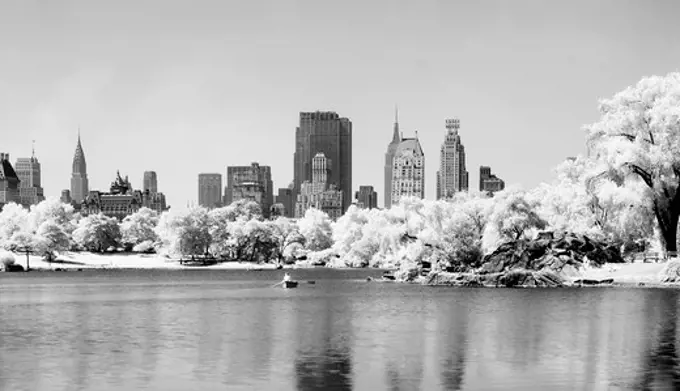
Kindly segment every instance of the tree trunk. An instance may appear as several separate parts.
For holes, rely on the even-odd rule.
[[[655,199],[654,206],[654,210],[661,233],[665,243],[664,244],[667,252],[677,252],[677,230],[680,211],[677,206],[677,202],[673,202],[668,207],[664,208],[660,206],[658,201]]]

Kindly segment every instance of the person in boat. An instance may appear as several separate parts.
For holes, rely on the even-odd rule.
[[[291,281],[292,279],[289,273],[286,272],[284,275],[283,280],[285,282]]]

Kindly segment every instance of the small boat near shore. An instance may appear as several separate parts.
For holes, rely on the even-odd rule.
[[[283,285],[282,285],[284,289],[297,288],[298,286],[298,281],[295,281],[289,280],[287,281],[283,281]]]

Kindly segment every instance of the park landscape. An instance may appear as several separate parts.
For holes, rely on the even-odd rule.
[[[62,204],[58,199],[49,199],[27,209],[8,203],[0,213],[0,244],[4,249],[1,267],[7,270],[66,270],[96,267],[141,268],[260,268],[321,266],[359,268],[368,267],[395,270],[396,281],[441,285],[487,286],[558,286],[604,284],[672,284],[680,279],[677,230],[680,213],[680,72],[646,78],[599,103],[600,120],[583,128],[587,153],[569,159],[555,167],[552,181],[531,189],[512,187],[492,195],[472,192],[457,193],[452,199],[435,201],[411,198],[387,210],[351,208],[335,222],[320,210],[310,209],[301,219],[264,219],[256,202],[240,201],[224,207],[210,210],[200,207],[160,213],[144,208],[120,221],[103,215],[80,216],[71,205]],[[653,263],[631,263],[640,254],[655,254]]]

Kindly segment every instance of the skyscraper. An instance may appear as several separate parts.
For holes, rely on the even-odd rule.
[[[404,197],[416,197],[421,199],[425,197],[425,157],[416,131],[416,138],[402,138],[395,151],[393,161],[392,176],[390,194],[391,192],[390,205],[397,205]]]
[[[401,140],[401,135],[399,131],[398,116],[398,112],[395,107],[395,120],[393,130],[393,137],[388,147],[385,155],[384,178],[384,208],[388,209],[391,207],[392,193],[392,180],[393,176],[392,173],[394,160],[394,156]]]
[[[459,119],[455,118],[446,120],[446,135],[440,151],[440,167],[437,173],[437,199],[442,199],[451,198],[457,192],[468,190],[468,173],[466,169],[466,160],[464,147],[458,132],[460,125]]]
[[[337,188],[336,185],[329,182],[329,178],[332,177],[332,161],[325,156],[324,153],[317,153],[312,160],[312,181],[306,181],[302,183],[300,194],[298,194],[295,210],[295,216],[299,218],[303,217],[308,209],[313,208],[320,210],[326,213],[331,219],[335,220],[344,214],[343,203],[343,191]]]
[[[219,207],[221,205],[222,197],[222,176],[218,173],[201,173],[198,177],[198,202],[200,206],[211,208]]]
[[[332,161],[333,167],[329,179],[329,185],[335,185],[343,194],[342,212],[346,211],[352,201],[352,122],[347,118],[341,118],[336,112],[300,112],[299,125],[296,129],[296,147],[294,155],[294,190],[296,197],[300,194],[302,184],[306,181],[312,182],[312,160],[319,153],[323,153],[326,158]]]
[[[374,190],[374,186],[360,186],[359,191],[355,193],[355,197],[357,201],[357,206],[361,208],[372,209],[377,207],[377,194]]]
[[[227,184],[224,195],[224,205],[228,205],[235,201],[242,199],[248,199],[256,201],[260,206],[265,217],[268,217],[270,209],[274,202],[273,185],[270,166],[261,166],[256,161],[247,166],[231,166],[227,167]]]
[[[504,190],[505,186],[505,182],[499,178],[491,172],[491,168],[487,166],[480,166],[480,179],[479,190],[482,192],[492,193]]]
[[[89,191],[86,162],[84,153],[81,142],[80,134],[79,132],[77,145],[73,160],[72,168],[71,189],[71,196],[73,201],[80,204],[86,197]]]
[[[147,190],[151,193],[156,193],[158,192],[158,188],[157,175],[155,171],[146,171],[144,172],[143,183],[143,191],[147,191]]]
[[[44,192],[41,186],[41,166],[34,154],[33,154],[31,158],[18,158],[15,165],[15,170],[17,175],[20,180],[19,189],[20,203],[25,206],[35,205],[44,200]]]

